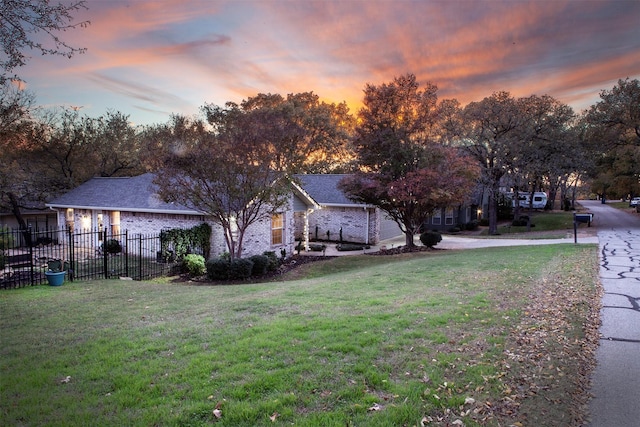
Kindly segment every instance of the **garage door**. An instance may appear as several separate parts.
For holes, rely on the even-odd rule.
[[[390,219],[383,217],[381,221],[380,230],[380,239],[383,240],[396,237],[403,234],[396,222]]]

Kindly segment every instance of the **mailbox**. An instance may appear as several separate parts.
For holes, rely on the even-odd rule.
[[[581,214],[574,213],[574,222],[577,223],[587,223],[589,227],[590,225],[593,220],[593,214],[591,213],[579,213]]]

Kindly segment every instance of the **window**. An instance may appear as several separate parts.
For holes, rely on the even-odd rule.
[[[441,225],[441,211],[440,209],[436,209],[433,213],[432,220],[432,224],[435,225]]]
[[[278,245],[283,243],[283,232],[284,230],[283,225],[284,223],[283,218],[283,214],[273,214],[271,220],[271,245]]]
[[[454,223],[454,213],[453,209],[447,208],[445,211],[445,224],[448,225],[453,225]]]
[[[120,234],[120,211],[113,211],[110,213],[110,217],[111,233],[114,235]]]

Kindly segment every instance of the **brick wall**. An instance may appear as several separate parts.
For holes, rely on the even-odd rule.
[[[378,240],[380,224],[380,216],[377,209],[366,208],[360,207],[356,208],[344,207],[324,207],[321,209],[317,210],[310,214],[309,219],[309,231],[311,240],[316,238],[316,226],[318,231],[317,236],[318,240],[323,240],[327,239],[327,231],[330,231],[330,240],[334,241],[338,241],[341,227],[343,241],[349,242],[362,243],[377,244]]]
[[[281,250],[285,248],[287,257],[293,255],[295,246],[294,216],[292,208],[293,199],[284,210],[283,227],[283,244],[271,245],[271,218],[259,221],[248,228],[244,236],[242,252],[243,257],[247,257],[267,251],[274,251],[279,258]],[[177,228],[189,228],[202,224],[205,220],[205,216],[199,215],[190,215],[130,212],[120,211],[120,232],[126,231],[131,235],[141,234],[146,235],[156,234],[163,230]],[[96,211],[80,209],[74,209],[72,225],[76,231],[87,230],[94,230],[98,229],[97,214],[102,212],[102,227],[110,233],[111,227],[111,216],[109,211]],[[222,226],[211,221],[207,221],[212,226],[211,257],[217,257],[229,251],[224,236]],[[67,225],[66,216],[66,211],[60,210],[57,216],[58,224],[62,226]]]

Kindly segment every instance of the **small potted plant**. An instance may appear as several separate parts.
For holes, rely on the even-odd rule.
[[[67,272],[65,263],[59,259],[52,259],[47,262],[47,271],[44,273],[50,286],[59,286],[63,284],[65,276]]]

